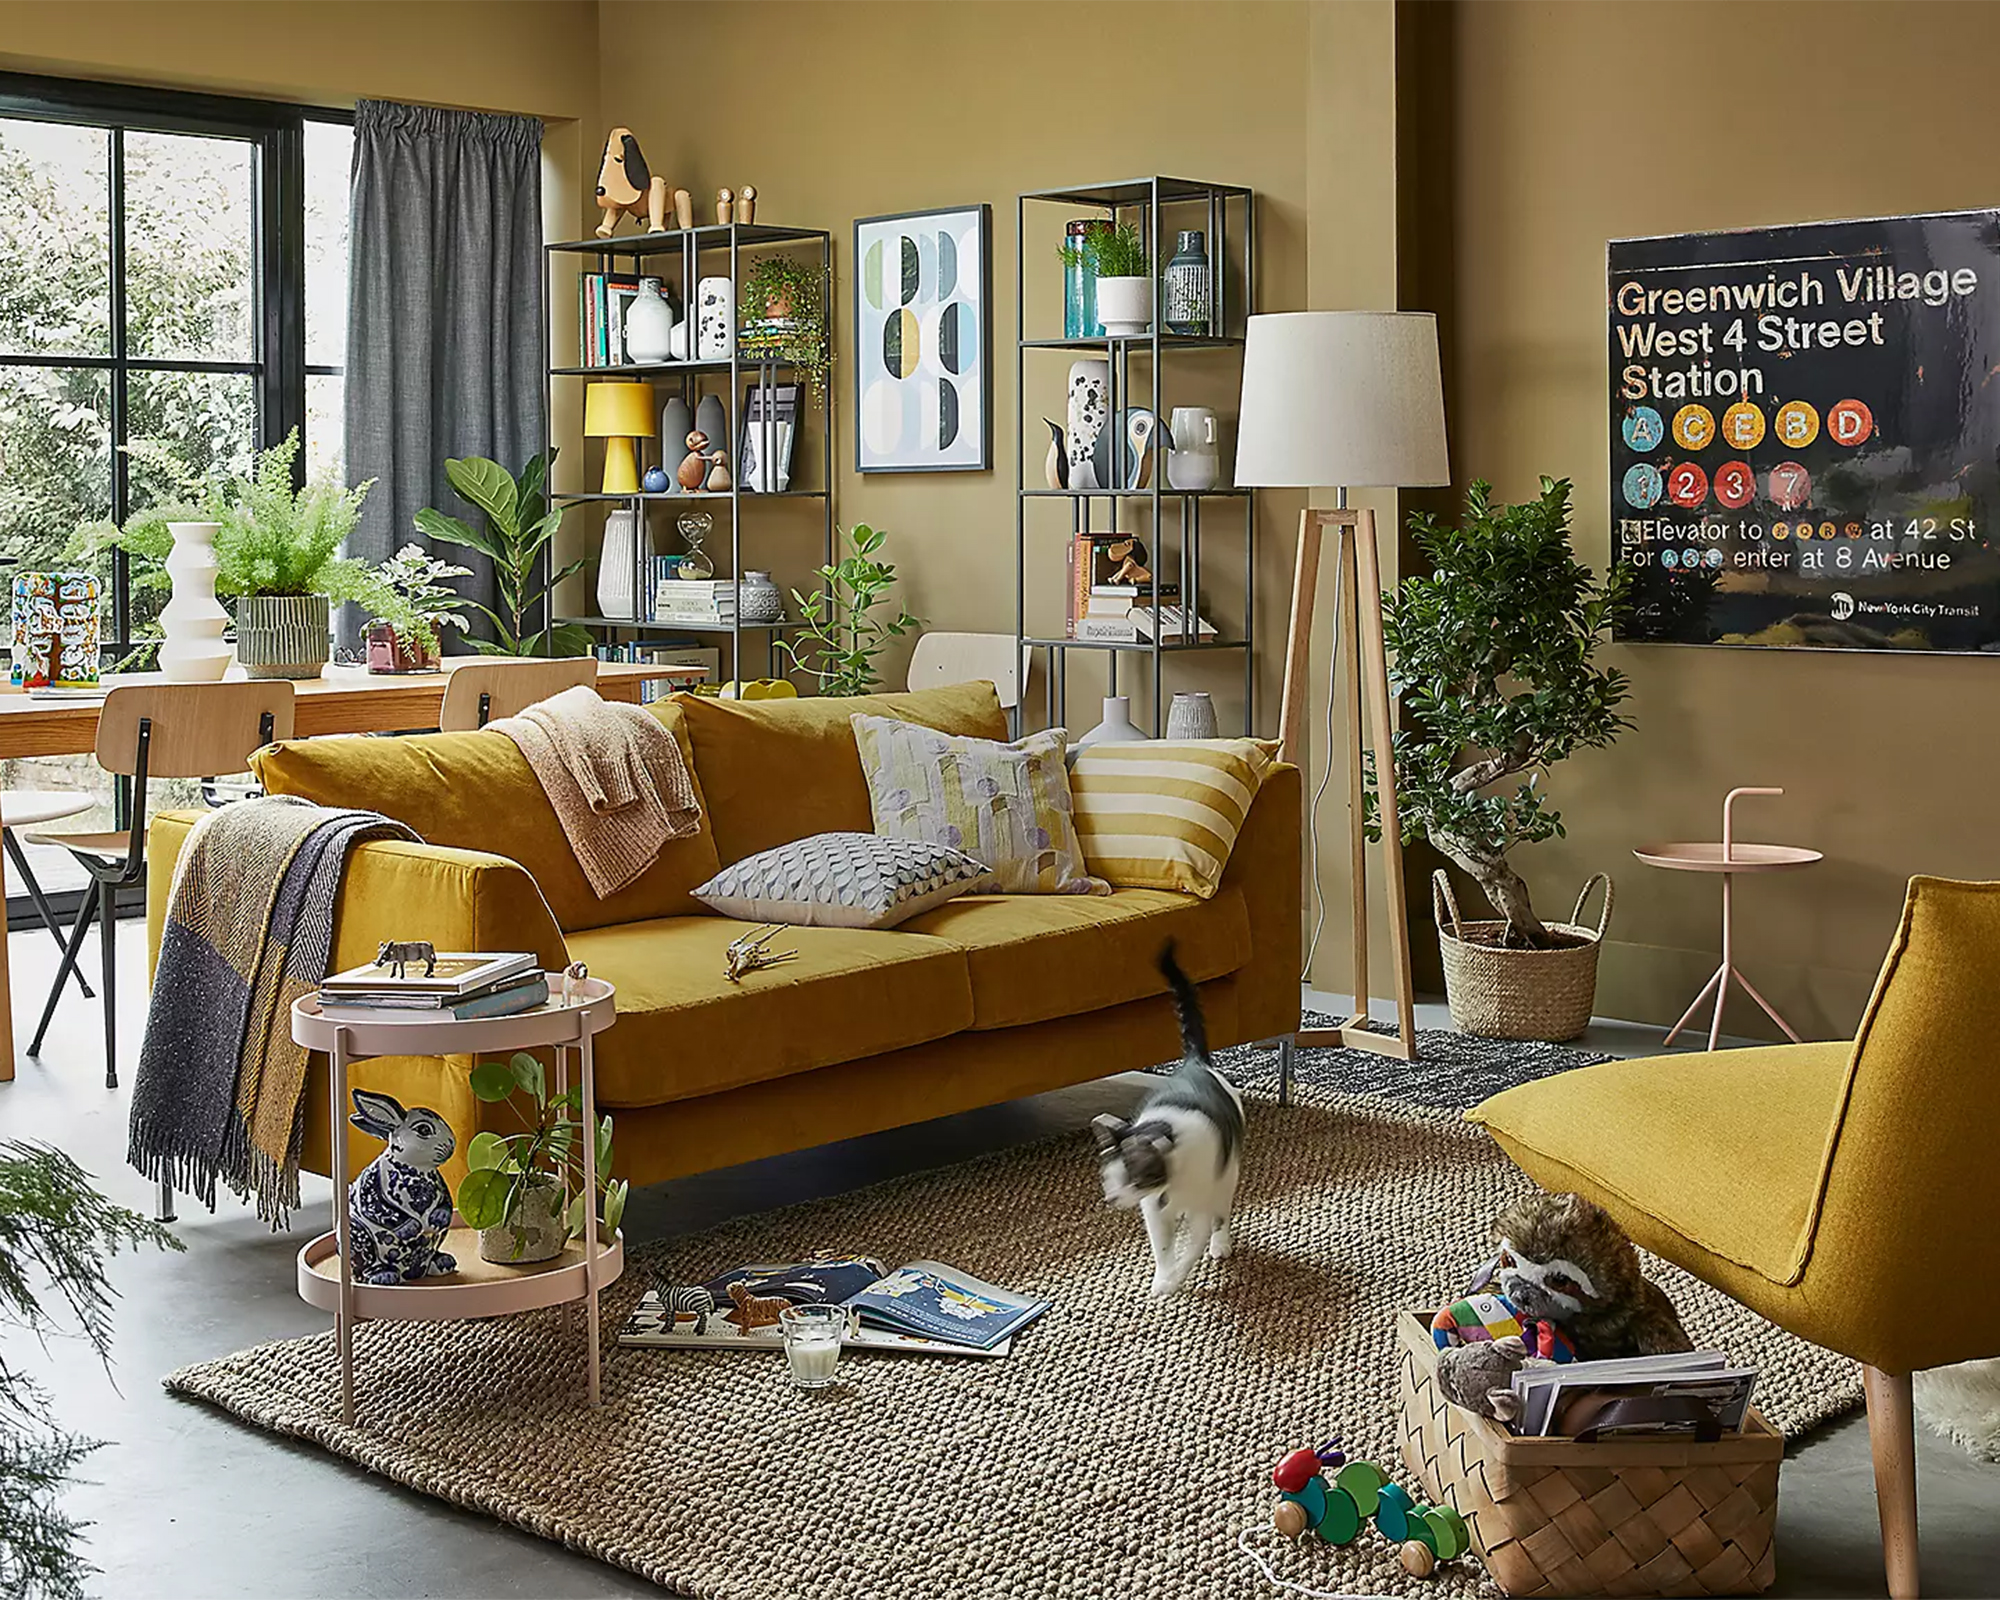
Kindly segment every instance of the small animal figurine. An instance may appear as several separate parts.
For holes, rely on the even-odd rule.
[[[642,486],[645,492],[656,494],[669,492],[672,481],[663,467],[655,466],[647,469],[642,478]]]
[[[727,1292],[736,1309],[738,1322],[746,1332],[759,1327],[776,1325],[782,1312],[792,1303],[781,1297],[761,1297],[754,1294],[745,1283],[737,1282],[729,1284]]]
[[[692,1333],[697,1336],[707,1335],[709,1318],[717,1309],[717,1303],[711,1291],[703,1285],[689,1286],[672,1286],[661,1289],[659,1295],[661,1309],[667,1321],[669,1331],[676,1331],[680,1317],[691,1316],[696,1320]]]
[[[1144,543],[1136,539],[1130,538],[1111,542],[1105,546],[1105,557],[1113,566],[1108,582],[1116,584],[1145,585],[1151,581],[1150,558]]]
[[[620,218],[628,214],[637,222],[643,215],[650,232],[664,232],[668,190],[665,179],[651,175],[635,137],[629,128],[614,127],[608,137],[596,186],[596,204],[605,213],[595,233],[601,238],[611,237]]]
[[[1324,1542],[1338,1546],[1351,1543],[1371,1518],[1382,1535],[1398,1548],[1400,1564],[1414,1576],[1428,1576],[1440,1560],[1455,1559],[1470,1547],[1470,1531],[1456,1509],[1419,1504],[1373,1462],[1349,1460],[1336,1439],[1317,1448],[1290,1451],[1273,1469],[1272,1480],[1282,1497],[1273,1511],[1273,1525],[1286,1539],[1298,1539],[1310,1529]]]
[[[773,952],[767,947],[783,928],[781,924],[766,924],[735,940],[725,950],[725,977],[731,984],[739,984],[744,976],[753,971],[798,959],[798,950]],[[742,698],[764,698],[746,693]],[[724,698],[735,698],[728,693],[725,687]]]
[[[1151,410],[1135,409],[1126,412],[1125,421],[1124,487],[1134,489],[1144,487],[1150,480],[1153,452],[1151,448],[1155,431],[1166,433]],[[1171,448],[1170,436],[1166,441]]]
[[[1592,1360],[1681,1352],[1694,1348],[1668,1295],[1643,1276],[1634,1244],[1607,1212],[1577,1194],[1535,1194],[1516,1202],[1495,1219],[1491,1231],[1499,1252],[1471,1287],[1476,1291],[1495,1283],[1523,1320],[1553,1323],[1566,1334],[1578,1358]]]
[[[683,489],[689,492],[700,491],[707,476],[709,464],[707,454],[709,439],[705,432],[697,429],[689,432],[685,440],[688,452],[677,469],[677,480]]]
[[[352,1182],[349,1193],[350,1253],[354,1280],[380,1287],[456,1271],[456,1259],[439,1248],[449,1229],[453,1212],[451,1192],[437,1170],[455,1151],[454,1133],[439,1112],[425,1107],[407,1111],[394,1097],[354,1088],[352,1124],[387,1145]]]
[[[735,194],[730,188],[724,187],[717,190],[715,205],[716,220],[718,224],[727,225],[733,220]]]
[[[733,220],[739,224],[754,224],[757,190],[753,185],[744,185],[738,192],[734,203]]]
[[[674,189],[673,194],[673,205],[677,226],[682,230],[693,229],[694,223],[693,202],[691,192],[685,189]]]
[[[1051,489],[1066,490],[1069,486],[1069,465],[1063,429],[1051,419],[1043,418],[1045,425],[1049,428],[1052,438],[1049,452],[1045,460],[1045,480]]]
[[[1526,1345],[1517,1334],[1451,1346],[1440,1351],[1437,1368],[1438,1389],[1450,1402],[1499,1422],[1508,1423],[1520,1417],[1521,1397],[1512,1391],[1513,1374],[1531,1362]]]
[[[711,453],[709,458],[711,465],[705,485],[708,492],[715,493],[728,493],[732,482],[726,451],[718,450]]]
[[[565,966],[562,977],[561,994],[562,1003],[568,1005],[573,1003],[581,991],[581,985],[589,977],[587,965],[581,961],[574,961]]]
[[[405,978],[407,963],[419,961],[423,963],[423,977],[428,978],[435,976],[436,952],[433,943],[426,941],[383,941],[379,944],[375,965],[389,968],[389,975],[398,979]]]

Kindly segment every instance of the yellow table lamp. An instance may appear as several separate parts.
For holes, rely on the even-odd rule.
[[[599,382],[588,385],[586,392],[584,435],[605,440],[602,491],[607,494],[638,494],[640,485],[634,440],[654,437],[656,416],[651,385],[631,382]]]

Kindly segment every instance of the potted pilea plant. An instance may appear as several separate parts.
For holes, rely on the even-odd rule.
[[[196,475],[167,444],[134,440],[127,453],[168,480],[172,497],[129,518],[116,541],[131,555],[162,569],[173,544],[169,523],[214,523],[215,594],[233,598],[237,658],[252,679],[316,677],[330,655],[330,604],[354,602],[379,615],[402,618],[401,602],[364,563],[340,554],[374,480],[349,489],[325,475],[294,489],[293,469],[301,444],[296,428],[281,443],[259,453],[249,476],[223,471]]]
[[[920,620],[897,603],[893,615],[882,614],[897,578],[894,565],[875,559],[887,535],[867,525],[857,523],[851,533],[852,553],[818,571],[825,586],[808,594],[792,591],[801,622],[795,638],[777,642],[794,666],[815,677],[820,693],[836,697],[866,694],[878,686],[876,659],[890,642],[920,625]]]
[[[1095,275],[1097,313],[1107,335],[1114,337],[1141,337],[1151,330],[1154,307],[1153,285],[1145,240],[1139,228],[1134,223],[1103,220],[1086,229],[1079,243],[1066,243],[1057,251],[1067,269],[1086,264]]]
[[[593,1137],[596,1184],[601,1197],[601,1238],[617,1231],[629,1193],[627,1181],[610,1177],[613,1123],[605,1113],[593,1131],[583,1128],[581,1089],[550,1094],[546,1065],[533,1055],[517,1051],[508,1061],[481,1061],[470,1074],[470,1087],[481,1101],[509,1105],[523,1125],[523,1131],[504,1135],[485,1130],[475,1134],[467,1149],[468,1171],[457,1192],[457,1210],[467,1226],[479,1229],[482,1259],[515,1264],[549,1260],[585,1231],[586,1208],[597,1203],[583,1183],[583,1138]],[[532,1104],[532,1116],[522,1109],[523,1096]]]
[[[820,266],[780,254],[760,257],[745,271],[739,303],[741,350],[746,357],[763,360],[773,357],[793,364],[814,397],[823,396],[831,365],[830,345],[825,317],[823,272]]]
[[[593,644],[588,629],[578,624],[530,625],[538,609],[547,609],[557,585],[587,564],[587,557],[571,561],[541,579],[541,560],[560,528],[565,510],[547,504],[547,481],[554,454],[533,456],[517,476],[488,458],[447,459],[444,470],[453,489],[485,516],[483,529],[432,508],[419,509],[414,518],[416,529],[429,539],[472,549],[492,562],[499,603],[497,609],[472,600],[465,602],[490,620],[496,637],[490,641],[469,635],[467,642],[484,654],[512,656],[570,657],[588,654]]]
[[[400,618],[373,617],[367,633],[367,656],[370,673],[403,674],[436,670],[441,664],[443,630],[468,626],[462,610],[467,601],[444,581],[471,575],[470,569],[440,560],[413,542],[373,569],[379,581],[402,602]]]
[[[1409,527],[1431,570],[1406,579],[1384,602],[1384,632],[1394,663],[1392,678],[1409,723],[1394,736],[1399,812],[1405,843],[1424,838],[1474,879],[1500,920],[1460,923],[1444,872],[1435,885],[1450,1011],[1460,1029],[1489,1036],[1560,1039],[1580,1033],[1591,1015],[1597,952],[1610,908],[1609,878],[1599,927],[1546,923],[1536,914],[1528,886],[1508,859],[1514,848],[1563,834],[1561,815],[1548,804],[1543,783],[1550,769],[1579,749],[1607,747],[1630,722],[1618,709],[1628,695],[1627,678],[1593,659],[1629,594],[1629,568],[1617,563],[1601,581],[1575,557],[1569,541],[1570,482],[1542,477],[1540,498],[1514,506],[1495,501],[1483,480],[1470,486],[1458,527],[1417,514]],[[1367,794],[1371,835],[1379,838],[1372,763]]]

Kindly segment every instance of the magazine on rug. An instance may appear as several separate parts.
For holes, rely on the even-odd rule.
[[[744,1264],[696,1285],[668,1286],[647,1291],[619,1333],[619,1343],[640,1348],[707,1349],[782,1348],[777,1316],[784,1304],[833,1303],[851,1307],[846,1346],[930,1354],[999,1357],[1011,1351],[1011,1334],[1048,1309],[1049,1302],[1018,1296],[936,1262],[915,1262],[890,1275],[880,1260],[863,1256],[827,1256],[803,1262]]]

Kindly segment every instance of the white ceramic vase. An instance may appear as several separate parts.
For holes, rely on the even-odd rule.
[[[633,619],[639,616],[637,578],[639,536],[637,511],[618,508],[606,514],[596,582],[598,615],[608,618]]]
[[[171,597],[160,615],[164,634],[158,653],[160,666],[168,682],[206,682],[222,679],[232,661],[232,648],[223,638],[230,618],[215,596],[214,589],[218,566],[212,543],[220,525],[206,522],[168,523],[173,542],[165,562],[172,584]]]
[[[1170,740],[1208,740],[1218,737],[1218,722],[1211,695],[1205,692],[1183,692],[1175,694],[1169,708],[1166,735]]]
[[[1104,698],[1102,718],[1099,724],[1074,742],[1071,749],[1079,750],[1103,743],[1147,741],[1150,737],[1132,722],[1130,714],[1130,699],[1125,695]]]
[[[1169,447],[1166,464],[1166,476],[1169,487],[1185,491],[1203,491],[1215,487],[1220,480],[1219,425],[1216,413],[1206,406],[1174,407],[1169,420]]]
[[[1153,318],[1153,279],[1149,277],[1099,277],[1096,282],[1096,300],[1099,319],[1107,335],[1113,337],[1142,337],[1150,331]]]
[[[1069,368],[1065,446],[1068,462],[1068,487],[1072,490],[1091,490],[1110,487],[1108,476],[1099,480],[1099,441],[1109,421],[1107,409],[1111,367],[1107,359],[1079,359]]]
[[[629,364],[655,364],[670,360],[676,318],[661,292],[661,280],[654,277],[641,278],[639,291],[624,312],[624,357]]]

